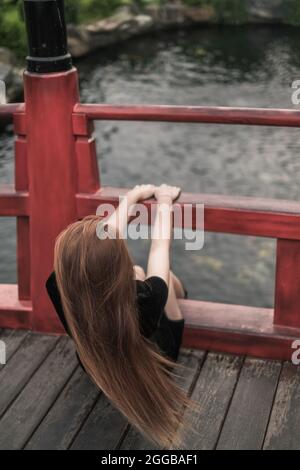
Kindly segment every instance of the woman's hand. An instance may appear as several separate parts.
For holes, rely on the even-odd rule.
[[[131,191],[129,191],[130,194],[136,202],[145,199],[147,199],[153,196],[156,188],[156,186],[152,184],[144,184],[140,185],[136,185]]]
[[[158,202],[172,202],[178,198],[180,194],[181,190],[181,188],[174,186],[170,186],[166,184],[163,184],[155,188],[155,190],[154,195]]]
[[[154,195],[155,185],[146,184],[144,185],[138,185],[134,187],[134,188],[127,192],[126,196],[120,201],[118,206],[116,209],[107,220],[107,224],[119,230],[119,232],[123,234],[128,223],[128,219],[132,215],[132,210],[135,205],[139,200],[146,199]]]

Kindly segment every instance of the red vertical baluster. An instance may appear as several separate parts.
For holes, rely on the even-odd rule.
[[[31,296],[30,295],[30,252],[29,229],[29,218],[25,216],[17,217],[17,265],[18,287],[19,300],[29,300]],[[16,191],[28,191],[27,143],[26,136],[26,117],[25,113],[16,113],[14,116],[14,130],[16,135],[15,148],[15,187]]]
[[[78,186],[77,188],[78,192],[88,193],[92,193],[96,191],[100,188],[100,182],[99,171],[97,162],[95,138],[93,136],[94,126],[92,121],[89,121],[85,115],[73,115],[73,131],[76,136],[76,154],[78,174]]]
[[[277,325],[289,327],[300,327],[300,241],[283,239],[277,239],[277,246],[276,279],[275,304],[274,323]]]

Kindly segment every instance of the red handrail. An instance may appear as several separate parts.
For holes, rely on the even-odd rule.
[[[84,114],[88,119],[95,120],[115,120],[138,121],[149,121],[172,122],[227,124],[279,126],[294,127],[300,127],[300,111],[287,109],[265,108],[208,107],[198,106],[177,106],[155,105],[118,105],[96,104],[76,104],[74,108],[74,114]]]
[[[17,216],[18,292],[16,286],[0,286],[0,327],[29,328],[39,331],[62,332],[61,326],[48,299],[44,286],[46,278],[52,268],[54,239],[69,222],[94,212],[100,203],[109,202],[116,206],[120,195],[124,194],[125,188],[101,187],[97,163],[95,143],[93,136],[93,121],[97,119],[112,120],[236,124],[300,127],[300,111],[294,110],[245,108],[165,106],[121,106],[101,104],[79,104],[78,83],[76,69],[66,72],[42,74],[25,73],[26,104],[0,105],[0,116],[7,117],[13,115],[16,138],[15,151],[15,188],[8,186],[0,188],[0,215]],[[228,305],[188,300],[182,301],[181,305],[187,320],[183,343],[187,346],[268,357],[290,359],[293,339],[300,338],[300,202],[254,198],[183,193],[177,203],[181,205],[201,203],[205,206],[205,230],[218,232],[271,237],[277,239],[277,255],[275,289],[275,309],[268,309]],[[150,200],[145,202],[149,212],[155,200]],[[196,227],[194,217],[191,226]]]
[[[3,118],[12,117],[14,113],[19,112],[23,112],[25,108],[25,107],[24,103],[10,103],[8,104],[0,104],[0,118]]]

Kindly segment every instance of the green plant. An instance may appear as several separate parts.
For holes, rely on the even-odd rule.
[[[1,6],[0,27],[0,46],[9,47],[15,51],[18,56],[24,56],[26,53],[26,38],[25,25],[22,16],[22,3],[18,0],[2,0]]]
[[[292,25],[299,26],[300,24],[300,4],[299,0],[286,0],[285,6],[286,8],[286,21],[287,23]]]
[[[20,58],[25,56],[27,51],[26,31],[25,28],[23,6],[23,0],[0,0],[1,11],[0,20],[0,47],[7,47],[13,50]],[[113,13],[117,7],[125,3],[124,0],[64,0],[66,21],[68,23],[78,23],[104,17]]]
[[[80,0],[79,5],[79,16],[80,22],[91,21],[89,20],[106,17],[114,13],[116,9],[125,3],[127,3],[121,0]]]
[[[68,0],[64,0],[65,10],[65,14],[66,22],[69,23],[77,24],[79,21],[80,1]]]

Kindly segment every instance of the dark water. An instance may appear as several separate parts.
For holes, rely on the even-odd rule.
[[[135,39],[123,45],[103,51],[77,64],[80,72],[82,101],[92,103],[198,105],[280,107],[293,108],[291,100],[291,82],[300,78],[300,30],[291,28],[273,29],[265,27],[239,28],[230,27],[177,32]],[[102,184],[130,187],[141,182],[161,183],[166,182],[180,186],[185,191],[254,196],[300,200],[300,133],[298,129],[170,123],[103,122],[95,124]],[[182,240],[173,243],[173,269],[181,275],[193,298],[254,305],[272,306],[274,291],[274,267],[275,241],[267,239],[218,234],[206,234],[204,249],[198,252],[186,252]],[[0,229],[1,245],[1,282],[15,282],[15,222],[3,218]],[[0,182],[13,181],[13,136],[8,132],[1,135],[0,152]],[[130,242],[137,262],[144,263],[149,246],[146,241]]]

